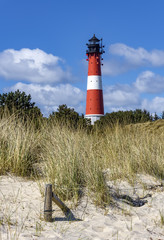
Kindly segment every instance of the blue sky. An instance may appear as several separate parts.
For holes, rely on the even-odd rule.
[[[81,1],[75,0],[0,0],[0,93],[12,91],[19,89],[27,94],[31,94],[32,99],[45,115],[55,111],[60,104],[66,104],[80,113],[85,113],[85,106],[87,79],[86,43],[95,33],[98,38],[102,38],[105,45],[105,51],[102,72],[105,112],[121,110],[127,110],[139,108],[146,109],[152,113],[157,112],[159,115],[164,109],[164,31],[163,29],[164,17],[163,11],[164,7],[164,0],[93,0],[85,0]]]

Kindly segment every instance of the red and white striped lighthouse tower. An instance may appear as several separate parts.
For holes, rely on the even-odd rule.
[[[102,87],[101,68],[101,60],[104,60],[100,57],[104,52],[102,44],[102,39],[100,40],[96,38],[94,33],[94,36],[89,40],[89,44],[87,44],[88,48],[86,52],[86,54],[88,57],[87,61],[89,61],[88,64],[88,71],[87,88],[86,109],[86,113],[85,118],[87,118],[91,119],[91,124],[95,124],[93,123],[101,118],[100,117],[104,115],[103,93]]]

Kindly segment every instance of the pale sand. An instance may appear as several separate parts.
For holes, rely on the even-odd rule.
[[[115,206],[109,206],[105,211],[92,205],[86,195],[82,200],[76,209],[71,209],[77,219],[81,219],[81,221],[77,221],[69,222],[57,206],[53,205],[54,212],[53,213],[54,222],[50,223],[44,222],[43,218],[44,198],[41,196],[37,182],[27,181],[21,178],[10,176],[0,176],[0,240],[8,239],[13,240],[19,239],[22,240],[37,240],[35,239],[44,240],[48,239],[55,240],[129,240],[160,240],[164,239],[164,227],[162,224],[160,213],[163,214],[163,223],[164,225],[164,189],[160,182],[150,176],[138,175],[138,180],[133,187],[125,181],[120,182],[118,181],[115,182],[109,181],[107,183],[114,198]],[[125,199],[125,195],[129,196],[128,200]]]

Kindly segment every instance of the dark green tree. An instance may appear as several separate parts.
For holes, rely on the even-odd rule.
[[[151,121],[153,120],[152,116],[148,111],[139,109],[137,109],[133,111],[132,110],[128,111],[121,111],[109,113],[107,113],[102,117],[101,117],[100,121],[97,121],[96,124],[99,128],[102,128],[107,126],[111,126],[111,127],[116,124],[119,124],[124,125],[129,124],[142,123],[147,121]]]
[[[155,111],[154,119],[153,120],[155,121],[159,119],[159,117]]]
[[[3,115],[5,110],[8,111],[9,114],[17,114],[20,116],[25,118],[26,117],[35,118],[40,117],[42,116],[41,112],[39,108],[35,106],[35,102],[31,102],[31,95],[26,95],[26,93],[18,90],[14,92],[11,92],[0,94],[0,113],[1,117]]]
[[[133,110],[134,118],[134,122],[131,123],[141,123],[149,121],[152,121],[153,119],[152,115],[150,115],[150,114],[147,110],[143,109],[145,110],[137,109],[134,111]]]
[[[66,104],[62,104],[64,105],[59,105],[59,106],[56,112],[53,112],[49,117],[50,120],[53,120],[53,122],[59,124],[61,126],[67,126],[71,128],[77,129],[78,128],[88,128],[86,127],[90,124],[89,123],[84,117],[84,115],[80,116],[73,108],[68,108]]]

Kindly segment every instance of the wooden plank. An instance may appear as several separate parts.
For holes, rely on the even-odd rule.
[[[52,192],[52,202],[53,200],[56,204],[63,212],[68,219],[69,220],[76,220],[72,212],[71,211],[59,198]]]

